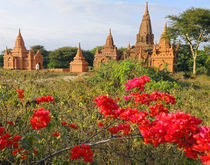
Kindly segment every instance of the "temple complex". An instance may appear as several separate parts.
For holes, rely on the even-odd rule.
[[[146,3],[146,7],[138,33],[136,39],[136,43],[135,45],[131,47],[129,42],[126,52],[123,55],[123,59],[131,58],[132,59],[142,61],[143,64],[147,66],[160,68],[159,69],[161,70],[165,68],[170,72],[174,73],[175,69],[176,59],[177,52],[179,47],[174,48],[172,44],[172,46],[170,46],[170,40],[168,36],[167,35],[167,25],[165,24],[164,30],[161,36],[159,44],[154,44],[154,36],[152,32],[152,28],[151,23],[148,7],[148,3]]]
[[[119,53],[116,46],[114,44],[113,38],[111,33],[111,29],[109,29],[109,33],[107,37],[106,42],[104,46],[101,50],[97,49],[95,55],[94,63],[94,67],[99,67],[100,63],[105,63],[105,64],[110,60],[119,60],[120,56],[119,57]]]
[[[28,70],[34,70],[38,68],[39,69],[43,69],[43,57],[40,53],[40,51],[37,51],[36,55],[32,50],[27,50],[25,46],[23,38],[21,34],[20,29],[15,43],[15,47],[10,51],[12,52],[8,52],[7,47],[4,54],[4,67],[5,69],[9,69]]]
[[[179,46],[177,45],[175,50],[172,44],[170,47],[170,39],[167,34],[167,24],[165,23],[164,29],[160,39],[159,44],[155,44],[153,47],[153,52],[151,58],[151,66],[153,66],[159,68],[161,70],[165,68],[170,72],[174,72],[175,71],[176,55],[177,51]]]
[[[71,62],[70,63],[70,72],[78,72],[76,73],[83,72],[88,72],[88,62],[86,62],[84,57],[83,56],[82,51],[80,46],[80,42],[79,44],[76,56],[75,56],[73,61]]]

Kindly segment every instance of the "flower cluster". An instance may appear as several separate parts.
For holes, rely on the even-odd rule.
[[[58,132],[53,132],[52,135],[56,137],[60,136],[60,133]]]
[[[129,93],[133,96],[134,96],[134,99],[136,103],[145,104],[143,105],[148,105],[153,101],[163,101],[169,104],[169,103],[172,104],[176,104],[175,98],[169,94],[168,93],[154,92],[150,93],[152,94],[145,93],[141,93],[141,94],[138,92],[133,92]]]
[[[142,77],[131,79],[133,80],[128,80],[127,83],[124,84],[127,88],[124,90],[129,91],[131,89],[135,88],[139,88],[142,92],[144,89],[144,87],[145,83],[150,82],[150,78],[147,76],[140,76]]]
[[[73,160],[80,159],[82,156],[83,158],[85,163],[86,162],[92,162],[93,160],[92,155],[93,157],[93,154],[90,149],[90,146],[88,145],[83,144],[80,146],[78,145],[71,149],[70,152],[73,154],[69,157]]]
[[[17,148],[19,145],[18,141],[23,137],[19,135],[15,135],[14,137],[10,137],[12,136],[7,132],[5,132],[5,128],[4,127],[0,127],[0,149],[3,150],[5,148],[14,147],[12,148]]]
[[[78,129],[78,128],[74,123],[70,123],[69,126],[70,127],[74,129]]]
[[[62,121],[61,123],[63,126],[67,126],[67,123],[68,125],[68,126],[74,129],[78,129],[78,125],[77,127],[74,123],[70,123],[69,125],[66,121]]]
[[[24,89],[20,89],[15,91],[18,93],[18,98],[20,98],[22,102],[24,97],[23,90]]]
[[[37,103],[50,102],[54,101],[54,98],[51,96],[43,96],[41,97],[36,99]]]
[[[116,134],[120,131],[123,131],[123,135],[127,135],[128,136],[129,135],[131,130],[130,125],[131,124],[127,123],[125,124],[118,124],[118,126],[114,126],[114,127],[108,129],[108,132],[109,130],[111,134]]]
[[[201,155],[201,158],[206,158],[206,153],[209,152],[210,148],[210,128],[201,126],[201,127],[197,126],[203,121],[199,118],[197,118],[187,113],[186,115],[183,111],[178,111],[175,113],[160,113],[157,117],[156,115],[156,120],[153,121],[149,123],[140,125],[138,126],[141,133],[144,138],[145,143],[153,143],[155,147],[162,143],[163,144],[167,142],[172,143],[176,143],[179,148],[183,148],[186,152],[186,156],[191,158],[194,159],[198,159],[198,155]]]
[[[163,112],[166,113],[168,113],[168,109],[167,108],[163,106],[163,104],[156,103],[155,105],[151,106],[149,106],[150,111],[149,115],[153,117],[158,115],[159,114]]]
[[[94,100],[97,104],[97,106],[101,108],[99,111],[101,113],[105,116],[109,115],[113,115],[114,117],[115,113],[115,109],[116,110],[120,107],[117,105],[118,104],[114,102],[114,100],[104,95],[100,96],[94,99]]]
[[[44,109],[45,108],[42,107],[38,108],[39,109],[33,111],[32,120],[30,120],[33,130],[34,129],[38,130],[47,126],[48,123],[50,122],[51,118],[49,114],[49,111]]]
[[[115,111],[115,116],[125,121],[130,121],[132,123],[139,124],[137,123],[142,123],[145,119],[145,118],[148,114],[148,112],[146,111],[140,111],[139,113],[138,109],[134,108],[136,109],[132,109],[129,107],[125,108],[127,109],[122,108]]]
[[[186,151],[185,155],[193,159],[199,159],[204,163],[210,160],[210,127],[198,126],[201,124],[202,120],[178,110],[176,113],[169,113],[168,107],[172,104],[176,104],[176,98],[167,93],[156,92],[148,93],[138,92],[130,92],[130,94],[123,97],[127,102],[132,96],[134,99],[134,106],[138,106],[139,104],[144,105],[143,108],[148,107],[148,111],[146,110],[138,110],[137,108],[133,108],[128,107],[124,108],[121,108],[109,97],[102,95],[93,100],[98,104],[96,105],[100,108],[99,112],[105,116],[109,116],[109,118],[121,119],[125,124],[119,124],[107,130],[113,134],[116,134],[121,131],[124,131],[124,135],[129,135],[131,131],[130,123],[136,124],[138,127],[140,132],[144,139],[144,143],[153,143],[155,147],[161,144],[170,143],[177,144],[178,148],[182,148]],[[126,91],[136,88],[143,92],[145,83],[150,81],[146,75],[141,77],[132,79],[125,83]],[[163,106],[167,104],[167,108]],[[118,97],[117,101],[120,100]]]

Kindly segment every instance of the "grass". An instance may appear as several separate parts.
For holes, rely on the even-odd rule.
[[[82,142],[88,137],[90,136],[90,130],[94,132],[98,131],[97,122],[103,122],[109,124],[107,120],[102,117],[98,112],[98,109],[93,101],[94,98],[102,94],[106,94],[113,98],[117,96],[122,97],[123,92],[122,89],[117,89],[111,86],[107,86],[108,81],[102,80],[96,80],[93,73],[91,73],[87,80],[86,75],[85,75],[74,81],[65,81],[63,77],[73,75],[70,73],[60,73],[45,71],[41,71],[38,73],[35,71],[22,71],[6,70],[0,69],[0,105],[1,119],[0,121],[4,126],[6,121],[11,120],[19,123],[22,118],[26,121],[14,127],[16,132],[19,128],[23,134],[30,136],[30,120],[33,109],[37,108],[37,105],[27,104],[27,102],[31,102],[35,99],[43,95],[52,95],[56,100],[51,104],[44,104],[43,106],[50,108],[54,117],[52,125],[48,128],[49,132],[40,131],[40,132],[45,139],[41,142],[36,144],[36,149],[39,150],[39,154],[35,157],[30,158],[33,162],[41,159],[44,155],[55,152],[65,147],[78,144]],[[164,146],[160,145],[158,148],[154,148],[151,144],[146,145],[139,139],[125,140],[119,142],[113,142],[99,146],[95,149],[94,164],[161,164],[179,165],[184,164],[200,164],[200,161],[194,161],[185,157],[183,151],[178,149],[174,145],[168,144]],[[172,95],[176,96],[177,104],[173,107],[172,112],[179,109],[201,118],[203,120],[204,124],[209,126],[210,88],[210,77],[201,74],[194,79],[184,79],[182,73],[178,73],[173,75],[180,85],[180,88],[176,88],[169,90]],[[70,123],[75,123],[80,129],[75,131],[70,129],[66,129],[59,125],[61,120],[65,120]],[[69,153],[64,153],[53,159],[48,161],[55,164],[61,163],[60,160],[67,160],[62,162],[64,163],[69,161]],[[17,97],[16,90],[21,88],[24,89],[25,98],[23,103],[19,103]],[[61,138],[53,140],[50,138],[49,133],[51,134],[53,130],[61,132]],[[0,160],[11,160],[6,153],[0,153]],[[106,136],[107,135],[102,133],[99,137],[97,136],[91,140],[96,141]],[[79,161],[76,163],[80,164],[83,163]],[[39,81],[44,79],[48,81]],[[94,79],[90,79],[93,75]],[[30,111],[30,115],[26,114]],[[30,146],[27,147],[31,150]]]

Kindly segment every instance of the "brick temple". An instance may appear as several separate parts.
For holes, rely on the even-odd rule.
[[[27,70],[36,70],[36,68],[41,69],[43,69],[43,57],[40,53],[40,51],[37,51],[36,55],[32,50],[27,50],[22,36],[20,30],[19,31],[18,35],[16,39],[15,46],[11,51],[12,52],[8,52],[7,47],[4,54],[4,68],[6,69],[10,69]]]
[[[99,51],[98,47],[96,50],[94,61],[94,66],[95,68],[99,67],[100,63],[105,63],[105,64],[110,60],[119,60],[120,58],[120,56],[116,46],[114,44],[113,38],[111,33],[111,29],[109,29],[109,33],[107,37],[106,42],[103,48]]]
[[[173,46],[170,46],[170,39],[167,35],[167,28],[166,23],[163,32],[160,39],[159,44],[154,44],[154,35],[152,31],[151,21],[148,8],[148,3],[146,3],[146,7],[145,10],[140,26],[138,34],[136,36],[136,44],[131,47],[129,42],[127,50],[125,51],[121,57],[120,57],[119,53],[114,45],[113,39],[110,31],[105,45],[100,52],[98,49],[95,54],[94,67],[98,67],[100,63],[107,63],[108,60],[123,60],[128,58],[140,61],[142,61],[143,65],[159,68],[161,70],[165,68],[170,72],[174,72],[175,70],[176,58],[178,47],[178,45],[175,49]]]

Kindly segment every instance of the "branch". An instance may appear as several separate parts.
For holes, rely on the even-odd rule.
[[[115,123],[115,121],[113,122],[104,128],[97,132],[86,140],[84,143],[87,143],[88,142],[94,137],[104,130],[105,130],[111,126],[111,125]]]
[[[189,43],[192,54],[192,55],[194,59],[194,52],[193,48],[192,43],[190,40],[188,33],[185,34],[186,39],[188,42]]]
[[[198,43],[196,44],[196,48],[197,50],[201,42],[205,40],[207,38],[208,34],[206,34],[201,40],[201,37],[204,32],[201,32],[198,39]]]
[[[142,138],[142,137],[139,133],[138,136],[134,135],[129,137],[113,138],[112,136],[112,138],[108,138],[97,142],[89,143],[84,144],[86,145],[92,146],[96,145],[106,143],[110,141],[122,140],[125,139],[138,138]],[[75,145],[64,149],[63,149],[52,154],[47,156],[39,161],[40,162],[35,163],[35,165],[39,165],[46,160],[59,154],[65,151],[72,149],[74,147],[75,147]],[[78,144],[81,145],[83,144]]]

